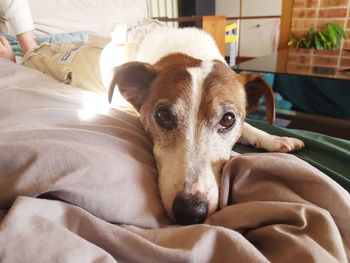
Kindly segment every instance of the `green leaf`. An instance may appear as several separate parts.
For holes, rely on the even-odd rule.
[[[311,27],[306,34],[299,36],[291,35],[291,38],[288,43],[288,46],[292,46],[298,48],[305,48],[328,49],[339,49],[341,44],[341,39],[346,37],[345,31],[342,27],[337,24],[331,23],[326,23],[327,31],[318,31]]]
[[[288,47],[294,47],[296,42],[296,40],[291,40],[293,39],[289,40],[288,45],[287,43]]]
[[[291,38],[288,43],[288,47],[292,46],[296,46],[295,45],[298,39],[294,33],[292,33]]]
[[[341,42],[339,41],[338,41],[335,47],[335,49],[340,49]]]
[[[346,34],[344,30],[340,25],[336,24],[330,23],[336,32],[338,36],[340,36],[342,38],[346,38]]]
[[[337,34],[334,27],[334,24],[328,23],[330,24],[327,24],[328,33],[331,41],[331,46],[336,47],[338,44],[339,40],[337,36]]]
[[[321,42],[322,42],[324,47],[328,49],[331,49],[331,41],[327,38],[329,38],[327,33],[322,31],[319,31],[318,34],[320,36]]]
[[[314,28],[310,28],[308,32],[307,33],[308,36],[310,37],[314,36],[316,32]]]
[[[296,44],[296,48],[306,48],[305,43],[306,38],[305,36],[301,36],[298,40]]]
[[[309,49],[314,47],[315,46],[314,41],[314,37],[310,38],[307,38],[306,41],[306,47],[309,48]]]
[[[315,35],[315,45],[316,49],[320,50],[324,49],[322,45],[321,44],[320,38],[319,35]]]

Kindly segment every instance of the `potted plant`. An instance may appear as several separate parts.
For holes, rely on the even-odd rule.
[[[326,23],[327,30],[316,30],[312,28],[305,34],[297,36],[293,33],[290,40],[288,43],[288,47],[303,48],[309,49],[313,48],[319,50],[325,49],[329,49],[336,50],[340,48],[342,38],[345,39],[346,35],[342,27],[337,24],[331,23]]]

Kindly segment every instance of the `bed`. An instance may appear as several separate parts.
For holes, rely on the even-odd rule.
[[[291,134],[304,139],[308,147],[295,155],[258,152],[248,147],[236,145],[234,157],[224,166],[220,188],[220,209],[202,224],[186,226],[176,225],[168,218],[161,203],[157,186],[157,171],[152,151],[152,144],[145,134],[136,115],[125,108],[113,108],[106,106],[107,97],[74,86],[61,83],[38,71],[0,59],[0,262],[242,262],[350,262],[350,230],[349,159],[350,145],[348,141],[307,132],[268,126],[263,122],[252,121],[252,124],[276,134]]]

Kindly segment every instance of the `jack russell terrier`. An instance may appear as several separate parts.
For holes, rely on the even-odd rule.
[[[229,160],[232,147],[237,142],[274,152],[291,152],[303,148],[305,144],[298,139],[271,135],[244,122],[246,116],[257,104],[260,96],[264,95],[267,103],[267,117],[271,124],[274,118],[274,100],[272,88],[257,74],[236,74],[226,63],[211,36],[202,30],[191,28],[180,29],[166,28],[159,28],[146,35],[139,47],[136,60],[116,67],[109,91],[109,101],[111,102],[115,86],[117,85],[122,96],[133,105],[139,113],[142,125],[154,144],[153,149],[159,173],[158,181],[161,198],[168,215],[178,223],[183,224],[201,223],[218,208],[220,175],[224,164]]]

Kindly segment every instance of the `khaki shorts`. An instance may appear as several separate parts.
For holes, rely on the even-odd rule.
[[[23,60],[22,64],[31,68],[38,70],[51,76],[61,82],[96,92],[106,93],[106,88],[103,83],[100,70],[100,56],[103,49],[110,39],[102,37],[90,36],[86,44],[79,46],[72,43],[64,44],[59,46],[57,45],[44,43],[35,49],[26,54]]]

